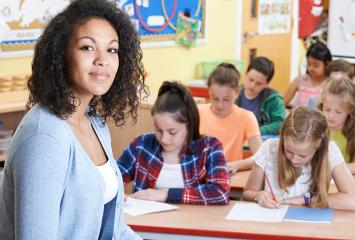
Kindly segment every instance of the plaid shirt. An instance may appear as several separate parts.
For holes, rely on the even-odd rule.
[[[167,202],[174,203],[199,204],[209,205],[216,204],[228,204],[230,191],[229,176],[221,143],[216,138],[204,136],[192,142],[194,153],[189,154],[185,148],[181,152],[181,165],[185,188],[181,189],[177,188],[169,188],[168,193]],[[163,165],[163,159],[161,153],[162,148],[153,133],[141,135],[137,138],[125,149],[123,153],[117,160],[124,182],[128,183],[134,180],[133,187],[134,192],[145,189],[154,188],[158,177]]]

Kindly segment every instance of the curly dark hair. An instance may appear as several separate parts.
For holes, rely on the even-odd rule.
[[[60,117],[65,119],[76,111],[79,99],[76,99],[73,92],[70,88],[68,76],[66,72],[67,65],[66,56],[66,50],[69,41],[73,35],[77,26],[85,23],[92,18],[99,18],[108,20],[116,31],[119,39],[119,48],[118,53],[119,63],[119,67],[112,85],[108,91],[103,96],[94,96],[90,103],[90,114],[96,114],[102,117],[103,121],[107,122],[108,118],[112,117],[117,126],[125,124],[125,119],[130,115],[135,122],[137,118],[137,109],[142,93],[148,94],[148,89],[144,82],[144,68],[142,62],[142,52],[140,46],[140,42],[136,31],[128,16],[116,6],[116,1],[106,0],[75,0],[65,10],[57,15],[51,20],[36,44],[34,56],[32,64],[32,75],[29,80],[28,85],[30,96],[26,106],[28,110],[37,103],[47,107]]]

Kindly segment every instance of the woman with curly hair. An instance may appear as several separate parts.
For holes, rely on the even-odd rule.
[[[125,123],[125,118],[129,115],[135,120],[137,116],[137,107],[141,92],[146,91],[143,74],[142,55],[137,34],[128,16],[118,9],[114,1],[88,0],[78,0],[72,2],[66,9],[51,20],[36,45],[32,68],[32,76],[28,84],[30,96],[27,106],[29,110],[20,124],[13,138],[7,157],[4,171],[0,184],[0,239],[141,239],[123,221],[123,188],[121,174],[114,160],[111,147],[110,136],[106,123],[112,117],[117,126]]]

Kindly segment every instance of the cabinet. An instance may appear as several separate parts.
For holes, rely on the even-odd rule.
[[[134,124],[132,120],[128,119],[125,125],[119,127],[115,126],[114,121],[109,121],[108,124],[111,136],[111,141],[114,157],[116,158],[120,156],[122,152],[134,138],[144,133],[154,131],[154,124],[151,115],[151,109],[155,101],[157,96],[153,94],[143,100],[138,107],[137,112],[138,113],[137,122]],[[28,97],[28,91],[19,91],[17,92],[12,92],[0,93],[0,118],[3,122],[5,128],[15,129],[25,114],[25,107]],[[202,98],[195,98],[197,103],[202,103],[206,100]],[[0,161],[4,161],[5,156],[0,156]]]
[[[119,157],[123,151],[128,145],[128,144],[138,136],[144,133],[154,131],[154,125],[153,120],[151,116],[151,109],[153,105],[157,95],[152,95],[143,101],[142,101],[137,110],[138,116],[137,121],[135,125],[131,119],[127,120],[126,124],[120,127],[115,126],[114,122],[109,122],[108,126],[110,130],[113,152],[115,158]]]
[[[135,125],[132,120],[128,119],[126,124],[124,126],[118,127],[111,121],[107,124],[110,130],[112,141],[112,145],[114,156],[118,157],[130,142],[137,136],[141,134],[146,132],[153,131],[154,127],[152,119],[150,115],[150,111],[156,97],[157,96],[153,95],[142,101],[138,108],[138,118]],[[26,91],[22,91],[4,92],[0,93],[0,119],[3,123],[5,128],[13,129],[15,130],[23,117],[25,113],[25,106],[28,99],[29,94],[27,90]],[[0,162],[3,162],[5,159],[5,155],[0,155]]]
[[[3,123],[4,128],[12,129],[15,130],[17,126],[23,117],[25,113],[25,107],[28,97],[28,91],[26,90],[22,91],[1,92],[0,95],[0,119]],[[4,155],[0,155],[0,162],[2,162],[6,159]]]

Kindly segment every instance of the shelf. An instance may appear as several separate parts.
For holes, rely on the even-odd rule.
[[[0,113],[5,113],[12,112],[21,111],[25,110],[25,106],[28,99],[29,94],[27,90],[22,91],[2,92],[0,92]]]

